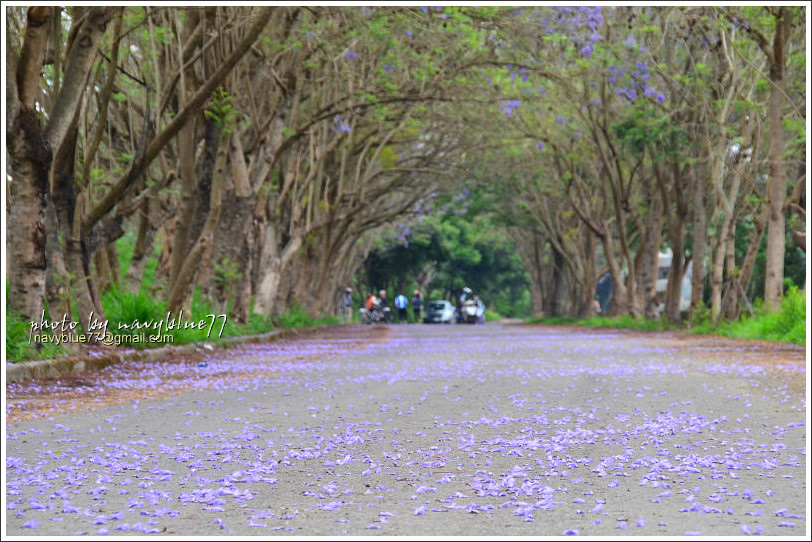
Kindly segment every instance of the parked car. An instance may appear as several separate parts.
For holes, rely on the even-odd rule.
[[[456,319],[456,309],[448,300],[436,300],[428,303],[424,319],[424,323],[443,323],[450,324]]]

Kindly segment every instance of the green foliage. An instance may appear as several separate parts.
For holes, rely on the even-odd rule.
[[[761,302],[757,303],[755,314],[751,317],[745,315],[737,322],[726,322],[719,326],[716,333],[729,337],[753,339],[780,342],[786,342],[801,345],[806,345],[806,298],[805,293],[796,287],[792,287],[782,296],[781,309],[774,312],[768,312]]]
[[[133,321],[146,322],[154,319],[159,320],[166,317],[165,304],[144,294],[131,294],[114,287],[114,288],[102,295],[102,301],[108,321],[108,331],[114,335],[131,335],[141,332],[130,329],[119,329],[119,325],[130,325]]]
[[[229,258],[224,258],[219,262],[214,262],[214,272],[213,279],[224,291],[228,292],[233,284],[242,278],[242,274],[240,271],[240,266],[238,262],[231,261]]]
[[[218,126],[222,127],[224,137],[231,133],[236,117],[236,113],[231,102],[231,97],[222,87],[218,87],[213,93],[205,110],[204,115],[215,122]]]
[[[301,328],[315,325],[316,321],[314,318],[300,307],[294,304],[286,313],[275,316],[275,321],[278,326],[284,328]]]
[[[717,327],[713,326],[709,309],[702,304],[694,311],[686,323],[688,332],[699,334],[713,334],[727,337],[790,343],[801,345],[806,345],[806,297],[804,292],[793,286],[782,298],[781,310],[773,312],[767,311],[759,301],[755,314],[751,317],[745,315],[737,322],[723,322]],[[587,319],[580,319],[571,317],[561,318],[538,318],[526,319],[528,323],[579,325],[587,327],[605,327],[629,329],[644,331],[663,331],[681,329],[678,325],[670,323],[664,319],[635,319],[627,315],[612,317],[598,315]]]
[[[651,107],[643,106],[629,107],[622,119],[611,126],[612,133],[629,149],[633,156],[639,156],[650,150],[657,158],[666,156],[674,158],[678,158],[688,143],[687,137],[684,131],[676,126],[666,114]]]
[[[486,309],[485,314],[485,318],[486,322],[499,322],[502,318],[500,314],[494,311],[493,311]]]
[[[460,294],[463,286],[469,286],[481,297],[487,308],[506,317],[523,316],[530,312],[529,279],[521,260],[504,230],[497,227],[489,213],[489,195],[477,190],[469,190],[468,195],[460,194],[446,199],[434,216],[427,217],[421,222],[396,227],[378,240],[375,248],[365,264],[365,281],[372,291],[392,285],[403,287],[404,291],[411,291],[418,287],[417,278],[429,270],[433,278],[430,292],[424,292],[424,298],[443,298],[451,300]]]
[[[53,343],[42,343],[29,340],[32,330],[30,322],[22,320],[18,314],[13,312],[6,312],[6,335],[5,340],[7,361],[16,362],[28,359],[46,359],[55,357],[66,354],[65,349],[60,345]]]

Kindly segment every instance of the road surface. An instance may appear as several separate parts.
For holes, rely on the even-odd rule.
[[[246,346],[163,363],[132,363],[57,381],[13,384],[7,388],[5,535],[176,535],[441,536],[744,536],[808,536],[806,349],[674,335],[552,327],[484,325],[394,325],[386,327],[342,327],[278,343]]]

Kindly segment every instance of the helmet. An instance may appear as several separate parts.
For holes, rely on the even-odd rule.
[[[352,289],[348,287],[344,289],[346,293],[351,293],[352,291]]]
[[[420,290],[415,290],[414,293],[416,295],[420,295],[421,291],[420,293]]]
[[[379,292],[379,296],[382,297],[384,297],[386,295],[386,291],[384,290],[380,290]]]
[[[472,290],[468,287],[464,287],[463,290],[463,292],[468,293],[472,293]]]

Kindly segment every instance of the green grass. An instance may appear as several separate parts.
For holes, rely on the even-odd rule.
[[[22,320],[15,312],[6,312],[6,356],[8,361],[15,362],[27,359],[46,359],[56,357],[66,353],[65,348],[60,345],[53,343],[43,343],[34,341],[28,342],[32,332],[31,322]]]
[[[109,324],[108,331],[115,336],[131,336],[138,334],[157,335],[159,330],[148,329],[139,331],[127,328],[134,322],[164,322],[164,327],[160,329],[160,334],[172,336],[172,340],[163,344],[186,344],[205,341],[220,343],[223,338],[237,336],[263,334],[276,328],[272,321],[259,315],[252,314],[246,324],[240,324],[226,317],[225,324],[217,311],[196,292],[193,298],[191,313],[184,313],[180,319],[181,324],[195,323],[195,327],[184,326],[169,330],[167,324],[167,311],[164,302],[156,300],[143,293],[136,295],[113,288],[103,295],[103,303]],[[122,340],[122,344],[127,344],[135,348],[143,348],[149,346],[160,346],[162,343],[134,343]],[[179,315],[173,313],[169,320],[176,320]]]
[[[718,335],[728,337],[783,342],[801,345],[806,345],[806,300],[805,293],[793,287],[783,296],[781,310],[774,312],[769,312],[758,302],[752,317],[746,315],[734,322],[723,322],[715,327],[710,319],[710,311],[703,306],[699,307],[682,326],[671,323],[664,319],[649,320],[645,319],[635,319],[627,315],[612,317],[598,315],[585,319],[570,317],[546,318],[527,318],[526,323],[539,323],[557,325],[579,325],[587,327],[605,327],[651,331],[661,331],[684,330],[691,333]]]
[[[723,322],[714,329],[708,318],[703,318],[698,321],[688,330],[694,333],[715,334],[733,338],[739,338],[791,343],[801,345],[806,345],[806,297],[804,292],[792,287],[782,298],[781,310],[774,312],[768,312],[761,302],[757,302],[753,316],[745,315],[737,321],[729,322]]]
[[[224,338],[231,337],[264,334],[278,328],[299,328],[343,323],[341,319],[333,316],[314,318],[299,307],[293,307],[286,313],[277,315],[274,319],[251,313],[247,323],[241,324],[228,317],[223,327],[221,317],[210,317],[221,313],[215,309],[195,291],[190,315],[184,312],[181,321],[185,326],[170,330],[166,327],[167,312],[165,303],[149,296],[155,277],[160,249],[156,239],[152,255],[148,258],[139,294],[132,294],[115,287],[102,294],[102,303],[108,323],[107,331],[112,335],[112,342],[117,345],[139,349],[175,344],[187,344],[206,341],[221,344]],[[65,347],[52,343],[29,343],[31,324],[8,312],[6,320],[6,340],[7,360],[13,362],[34,359],[46,359],[67,353]],[[117,241],[117,250],[123,279],[132,259],[136,237],[134,233],[127,233]],[[153,335],[172,338],[155,342],[134,342],[135,337],[148,337]],[[155,323],[145,328],[133,329],[132,322]],[[193,322],[199,324],[202,320],[205,324],[201,330],[197,324],[194,328],[186,327]],[[213,318],[214,322],[210,333],[209,324]],[[159,322],[165,323],[159,328]]]
[[[278,326],[284,328],[297,328],[337,324],[344,323],[341,318],[334,316],[327,316],[318,318],[314,318],[298,306],[292,306],[287,313],[281,314],[276,316],[275,320]]]
[[[485,318],[486,322],[492,322],[496,321],[497,322],[501,320],[501,315],[498,313],[494,311],[488,310],[486,308],[485,314]]]
[[[544,318],[535,318],[527,319],[526,322],[531,323],[540,323],[558,325],[579,325],[587,327],[608,327],[620,329],[634,329],[644,331],[662,331],[674,329],[678,327],[662,319],[653,320],[641,319],[635,319],[628,315],[624,315],[615,317],[611,317],[600,315],[596,315],[589,318],[566,317]]]

